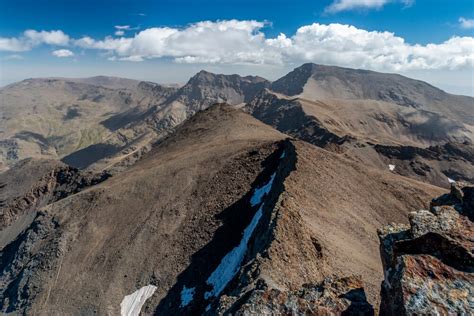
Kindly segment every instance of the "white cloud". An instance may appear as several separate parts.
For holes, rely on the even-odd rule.
[[[6,51],[19,52],[31,50],[32,48],[41,44],[55,45],[60,46],[65,46],[69,44],[70,38],[64,32],[60,30],[46,31],[26,30],[21,37],[17,38],[0,38],[0,51]]]
[[[140,62],[144,60],[142,56],[136,55],[134,55],[132,56],[120,58],[120,60],[125,61]]]
[[[122,36],[126,33],[125,32],[121,30],[117,30],[114,34],[117,36]]]
[[[290,37],[282,33],[274,38],[267,38],[261,30],[267,22],[230,20],[214,22],[206,21],[190,25],[183,29],[171,28],[152,28],[146,29],[129,38],[125,37],[117,38],[107,37],[102,40],[96,40],[85,36],[74,43],[83,48],[104,50],[115,55],[117,60],[141,61],[147,59],[164,57],[173,58],[176,63],[243,64],[296,64],[306,62],[311,62],[386,71],[405,71],[417,69],[450,69],[471,68],[474,63],[474,37],[454,37],[440,44],[416,45],[407,44],[404,39],[389,32],[368,31],[348,25],[338,24],[323,25],[317,23],[300,27],[295,34]]]
[[[325,10],[326,13],[335,13],[343,11],[358,9],[380,9],[385,5],[390,2],[399,2],[403,3],[407,7],[412,6],[415,0],[334,0]]]
[[[454,37],[440,44],[416,45],[407,44],[404,39],[389,32],[366,31],[349,25],[335,24],[324,25],[315,23],[298,29],[296,33],[291,39],[291,46],[286,38],[282,38],[278,41],[268,42],[271,46],[279,45],[283,40],[286,49],[281,50],[286,59],[298,62],[311,61],[321,63],[388,71],[403,71],[415,69],[453,69],[474,66],[474,37]]]
[[[116,24],[115,29],[120,30],[128,30],[130,29],[130,25],[126,25],[120,26],[122,25],[117,25]]]
[[[46,44],[63,46],[68,45],[69,41],[69,36],[65,34],[61,30],[51,31],[43,31],[29,30],[24,31],[24,37],[28,40],[34,45],[42,44],[42,43]]]
[[[373,8],[377,9],[382,7],[390,0],[335,0],[332,4],[327,7],[325,11],[331,13],[333,13],[348,10],[366,8]]]
[[[0,38],[0,51],[20,52],[30,50],[31,48],[29,44],[16,38]]]
[[[467,29],[471,29],[474,28],[474,19],[467,19],[463,17],[460,17],[458,21],[459,21],[461,28]]]
[[[52,52],[53,55],[57,57],[63,58],[64,57],[69,57],[74,56],[74,53],[72,51],[65,49],[59,49],[61,50],[56,50]]]
[[[140,56],[148,58],[173,57],[177,62],[194,63],[269,63],[279,62],[280,53],[265,45],[265,35],[259,30],[264,27],[265,22],[229,20],[216,22],[205,21],[192,24],[183,29],[163,27],[146,29],[138,33],[133,38],[115,38],[108,37],[99,41],[86,37],[75,42],[82,47],[89,48],[104,49],[114,51],[119,57]]]
[[[27,50],[40,43],[55,45],[68,45],[101,51],[101,55],[110,60],[138,62],[154,58],[168,58],[182,64],[270,65],[293,65],[309,62],[383,71],[402,72],[420,70],[472,69],[474,62],[474,37],[454,37],[444,42],[424,45],[407,43],[404,39],[390,32],[369,31],[349,25],[337,24],[313,24],[300,27],[294,34],[286,34],[282,33],[275,37],[267,37],[261,30],[269,23],[255,20],[228,20],[215,22],[205,21],[191,24],[183,28],[162,27],[145,29],[129,37],[115,37],[109,36],[102,39],[96,39],[88,36],[77,39],[71,39],[61,31],[26,31],[22,37],[0,39],[0,49],[17,52]]]

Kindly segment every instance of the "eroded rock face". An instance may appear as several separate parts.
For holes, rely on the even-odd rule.
[[[430,211],[422,210],[411,213],[409,219],[411,225],[391,225],[379,230],[380,248],[385,277],[381,291],[382,300],[380,310],[383,315],[441,314],[470,314],[474,305],[474,258],[472,250],[474,249],[474,226],[468,215],[472,219],[472,202],[470,197],[473,187],[453,184],[451,192],[432,201]]]
[[[95,174],[87,172],[81,172],[77,169],[62,163],[54,160],[38,159],[25,159],[4,173],[0,182],[0,230],[5,228],[27,213],[68,196],[105,180],[109,177],[108,173]]]
[[[306,284],[300,289],[292,291],[283,291],[273,288],[269,288],[267,284],[261,279],[257,284],[258,287],[244,295],[241,300],[235,302],[231,297],[225,296],[221,297],[217,310],[217,314],[252,315],[331,315],[339,314],[354,315],[374,315],[373,307],[367,302],[362,280],[357,276],[352,276],[338,279],[334,279],[328,278],[321,282],[316,284]]]

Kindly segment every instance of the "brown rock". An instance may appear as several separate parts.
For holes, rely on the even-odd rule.
[[[337,279],[328,278],[321,282],[316,284],[306,284],[300,289],[293,291],[282,291],[274,288],[268,289],[265,284],[262,289],[257,289],[250,291],[244,298],[244,302],[240,301],[232,305],[232,301],[227,297],[222,297],[217,310],[217,314],[252,315],[332,315],[336,314],[359,315],[374,315],[373,307],[367,302],[362,280],[359,275]]]
[[[474,225],[468,217],[462,214],[471,207],[464,203],[465,192],[469,192],[469,187],[459,188],[453,185],[451,193],[434,200],[430,211],[422,210],[411,213],[409,217],[410,227],[404,226],[389,226],[379,231],[380,247],[385,277],[381,292],[382,300],[380,309],[381,315],[446,314],[470,314],[472,310],[472,298],[474,294],[474,258],[472,250],[474,249]],[[450,206],[445,204],[455,204]]]

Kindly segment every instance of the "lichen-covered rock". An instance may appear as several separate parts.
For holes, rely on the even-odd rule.
[[[338,279],[333,279],[329,278],[317,284],[306,284],[300,289],[293,291],[281,291],[274,288],[269,288],[262,280],[259,287],[250,291],[237,302],[225,296],[221,297],[217,311],[220,315],[228,314],[237,315],[334,315],[338,314],[353,315],[374,315],[374,308],[367,302],[362,280],[357,276],[352,276]]]
[[[451,206],[455,208],[458,212],[468,217],[472,222],[474,219],[474,186],[469,185],[463,182],[461,183],[452,183],[450,193],[445,194],[431,201],[431,211],[437,207],[442,206]]]
[[[453,185],[450,193],[432,201],[430,211],[422,210],[411,213],[409,218],[410,226],[404,225],[391,225],[379,230],[380,248],[385,277],[382,285],[381,294],[382,300],[380,308],[381,315],[400,315],[427,314],[450,315],[454,314],[469,315],[474,309],[474,225],[467,215],[472,214],[470,195],[473,187]]]

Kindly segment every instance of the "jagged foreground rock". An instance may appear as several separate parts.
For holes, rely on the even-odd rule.
[[[284,312],[311,311],[341,312],[360,311],[371,313],[378,304],[378,290],[384,275],[378,252],[377,228],[392,222],[405,222],[407,210],[427,207],[424,202],[443,193],[442,189],[384,171],[372,169],[304,142],[291,139],[242,112],[225,105],[218,105],[196,114],[131,167],[98,184],[44,206],[25,211],[33,219],[2,249],[0,260],[0,310],[4,313],[19,313],[45,315],[116,315],[142,304],[141,311],[145,314],[186,314],[264,311],[270,308]]]
[[[471,315],[474,307],[474,258],[473,254],[474,244],[474,226],[472,220],[474,212],[474,187],[470,186],[460,187],[453,185],[450,194],[445,194],[431,203],[430,211],[422,210],[410,214],[410,225],[390,225],[379,231],[379,235],[381,242],[380,250],[384,267],[385,279],[382,285],[381,315],[402,315],[425,314],[450,315]]]
[[[364,284],[360,277],[353,276],[334,280],[330,278],[316,284],[304,284],[299,290],[289,291],[282,291],[274,288],[269,289],[267,284],[263,282],[257,283],[257,287],[249,292],[238,300],[225,296],[221,297],[217,310],[217,314],[254,315],[331,315],[339,314],[358,315],[374,315],[374,309],[372,305],[368,303],[364,289]]]

